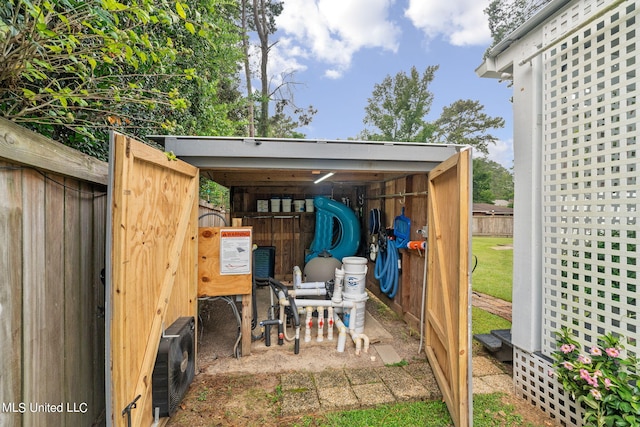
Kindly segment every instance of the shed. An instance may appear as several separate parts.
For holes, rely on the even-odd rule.
[[[514,380],[517,393],[567,426],[583,425],[580,404],[573,401],[558,381],[547,374],[552,368],[552,355],[556,348],[556,332],[563,328],[569,328],[582,348],[591,348],[606,332],[626,337],[626,350],[630,356],[637,356],[640,349],[640,337],[637,326],[638,238],[638,164],[637,100],[638,96],[638,1],[554,0],[540,3],[538,11],[488,52],[477,72],[481,77],[513,80],[515,201],[513,303],[512,339],[514,347]]]
[[[113,243],[123,250],[114,252],[111,267],[111,324],[112,384],[107,406],[110,420],[118,420],[123,407],[141,395],[134,422],[152,419],[146,379],[150,365],[149,357],[162,324],[168,325],[180,311],[194,316],[194,291],[176,297],[183,303],[173,303],[176,280],[185,280],[192,285],[195,259],[192,250],[194,214],[184,209],[185,203],[191,206],[198,190],[193,183],[193,167],[201,175],[229,188],[231,192],[231,216],[253,230],[253,243],[262,246],[274,246],[276,255],[275,277],[290,281],[294,265],[303,266],[305,250],[313,240],[316,212],[258,212],[259,201],[274,197],[301,200],[320,195],[343,202],[355,211],[365,238],[361,248],[368,247],[368,214],[372,208],[384,213],[383,227],[391,227],[394,218],[402,212],[412,220],[410,234],[412,240],[424,240],[422,232],[428,232],[428,266],[424,252],[400,249],[402,267],[398,291],[393,299],[383,295],[372,273],[367,276],[367,288],[379,297],[417,330],[424,330],[425,349],[456,426],[469,425],[471,409],[471,357],[468,327],[470,319],[471,150],[462,146],[409,143],[326,140],[168,136],[151,137],[179,160],[123,136],[113,135],[112,177],[122,182],[113,184]],[[154,292],[146,320],[141,319],[142,331],[121,330],[131,313],[126,311],[128,296],[122,293],[122,283],[132,286],[144,265],[150,261],[156,247],[164,247],[157,263],[165,273],[153,276],[165,287]],[[168,239],[160,244],[145,244],[145,233],[169,235],[180,229],[180,242]],[[140,349],[131,348],[137,336],[146,336],[149,330],[152,338]],[[146,225],[160,219],[166,230],[155,230]],[[167,193],[187,197],[188,203],[166,198]],[[142,297],[131,290],[127,293],[136,301]],[[172,275],[182,269],[183,279],[174,279]],[[119,350],[124,343],[128,343],[126,354]],[[424,267],[429,266],[426,282]],[[189,223],[183,227],[169,224]],[[162,206],[161,214],[153,206]],[[134,359],[138,367],[129,366]]]

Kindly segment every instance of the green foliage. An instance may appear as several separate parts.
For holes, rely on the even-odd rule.
[[[432,126],[425,121],[425,117],[429,113],[433,99],[433,95],[429,90],[429,85],[433,80],[439,66],[428,66],[421,75],[416,68],[412,67],[408,76],[405,72],[399,72],[393,77],[387,75],[381,83],[374,86],[372,97],[368,99],[368,103],[365,110],[364,124],[372,126],[376,130],[367,130],[363,131],[363,138],[371,140],[425,142],[433,130]]]
[[[216,183],[215,182],[202,176],[200,178],[200,199],[205,200],[215,206],[221,208],[226,208],[230,206],[229,196],[230,197],[229,189]]]
[[[620,338],[609,333],[599,338],[599,345],[591,347],[588,354],[582,352],[580,345],[573,337],[569,329],[564,328],[557,332],[557,349],[553,354],[555,373],[563,387],[584,409],[583,423],[584,427],[611,427],[640,427],[640,377],[638,373],[639,364],[637,358],[632,356],[623,357],[624,348]]]
[[[495,199],[508,200],[512,200],[514,195],[514,186],[512,174],[499,163],[483,158],[473,158],[473,203],[493,203]]]
[[[494,144],[499,139],[488,132],[492,129],[504,127],[505,123],[504,119],[500,117],[491,117],[483,112],[484,106],[477,101],[469,100],[457,100],[449,106],[444,107],[441,115],[434,123],[435,129],[430,142],[446,144],[453,144],[470,145],[476,150],[484,154],[488,154],[488,148],[489,144]]]
[[[493,41],[492,47],[496,45],[510,34],[552,0],[492,0],[488,7],[483,11],[488,18],[489,27]]]
[[[297,131],[298,128],[310,124],[317,110],[311,106],[306,109],[293,105],[290,99],[281,99],[276,102],[275,113],[269,119],[268,136],[278,138],[304,138],[305,135]],[[293,114],[297,116],[295,119],[284,110],[290,107]]]
[[[234,35],[229,19],[235,7],[234,0],[203,0],[197,3],[170,3],[148,0],[131,3],[121,3],[116,0],[33,0],[11,0],[0,5],[0,46],[4,55],[0,67],[0,115],[97,157],[105,158],[105,133],[109,128],[136,135],[174,131],[190,121],[185,119],[188,115],[195,116],[202,111],[192,111],[194,94],[216,94],[216,88],[223,80],[219,77],[233,69],[239,55],[233,55]],[[218,108],[212,122],[219,122],[227,111],[220,111],[219,102],[215,102]],[[202,104],[212,104],[210,95]],[[225,58],[225,68],[213,64],[221,64]],[[197,131],[198,126],[191,126],[192,132]],[[227,132],[236,131],[225,126]]]

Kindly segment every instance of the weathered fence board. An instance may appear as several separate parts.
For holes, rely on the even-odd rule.
[[[90,425],[104,418],[104,322],[100,311],[104,304],[104,291],[99,272],[104,267],[104,243],[106,208],[105,187],[101,184],[107,181],[106,165],[0,118],[0,269],[3,274],[3,283],[0,287],[0,305],[2,313],[0,334],[0,402],[13,405],[14,412],[3,411],[0,415],[0,426],[54,425]]]
[[[485,236],[508,237],[513,236],[513,216],[475,216],[472,218],[473,230],[473,236]]]
[[[0,288],[0,307],[2,307],[2,320],[0,324],[0,355],[0,402],[10,402],[14,396],[22,396],[22,382],[21,373],[23,369],[23,356],[22,349],[19,344],[22,340],[22,293],[17,291],[22,289],[22,231],[23,225],[22,206],[21,171],[8,169],[13,165],[0,161],[0,218],[0,237],[2,242],[14,242],[10,244],[0,244],[0,270],[4,276]],[[20,413],[4,413],[0,415],[1,424],[9,426],[20,425]]]

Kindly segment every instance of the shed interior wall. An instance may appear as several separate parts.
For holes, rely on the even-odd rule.
[[[295,201],[319,195],[327,196],[339,201],[347,197],[360,222],[362,237],[357,256],[368,257],[369,236],[369,210],[376,208],[384,213],[384,227],[392,228],[394,219],[405,208],[405,215],[411,219],[411,240],[421,240],[422,236],[416,232],[427,224],[427,173],[404,176],[382,181],[343,184],[327,182],[316,185],[262,186],[261,185],[231,187],[231,218],[242,218],[242,226],[252,226],[254,231],[253,240],[259,246],[272,246],[276,247],[275,274],[277,280],[291,281],[294,265],[304,267],[305,250],[310,247],[315,231],[315,212],[257,212],[257,200],[268,200],[273,196],[279,197],[288,196]],[[400,254],[401,261],[400,288],[393,300],[380,292],[379,283],[373,274],[375,263],[370,261],[367,276],[367,288],[413,327],[419,330],[423,278],[424,274],[424,253],[413,250],[401,249]],[[362,207],[358,205],[359,195],[363,203]],[[413,195],[401,196],[408,193]]]

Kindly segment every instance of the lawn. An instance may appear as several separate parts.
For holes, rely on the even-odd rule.
[[[393,405],[384,405],[377,408],[331,413],[320,416],[308,416],[303,418],[302,422],[293,424],[297,427],[360,427],[382,426],[452,427],[453,425],[445,403],[441,401],[401,403]],[[535,427],[542,426],[542,424],[533,424],[524,420],[522,416],[518,414],[513,405],[502,403],[500,392],[495,394],[473,395],[473,424],[477,427]]]
[[[481,237],[473,237],[472,242],[472,252],[474,256],[474,264],[476,264],[472,274],[472,290],[487,294],[506,301],[512,302],[512,282],[513,260],[513,250],[504,248],[511,248],[513,243],[513,238]]]

